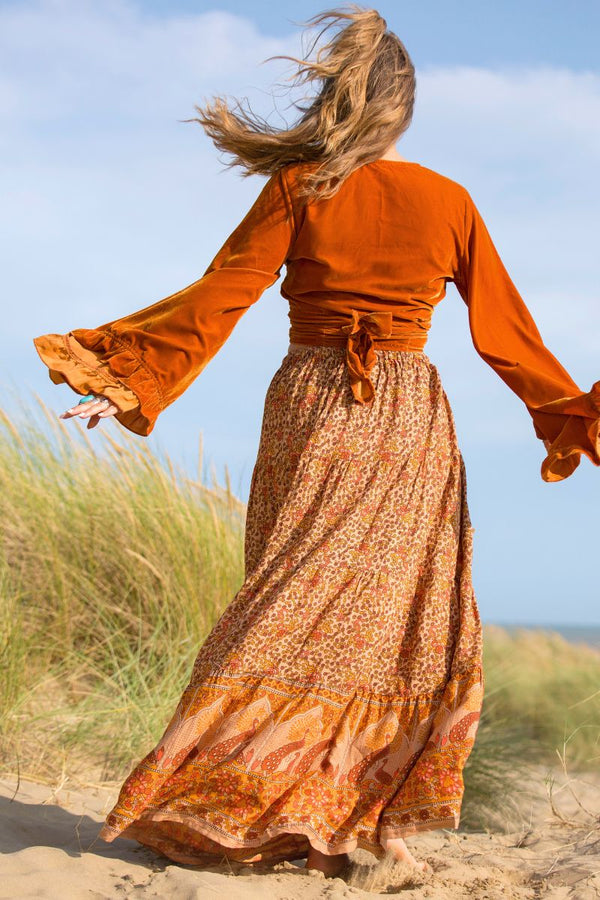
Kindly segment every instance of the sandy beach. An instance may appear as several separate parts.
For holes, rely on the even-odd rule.
[[[306,872],[303,862],[286,862],[266,869],[244,867],[225,861],[219,866],[205,869],[177,865],[130,840],[118,839],[110,845],[96,838],[101,821],[115,798],[117,787],[83,785],[67,781],[58,787],[6,776],[0,780],[0,898],[58,898],[72,900],[100,898],[172,897],[181,900],[222,896],[232,900],[312,900],[316,898],[366,898],[399,894],[404,898],[472,898],[476,900],[499,900],[503,898],[596,898],[600,896],[600,776],[578,775],[569,782],[564,773],[552,771],[554,813],[543,781],[549,770],[540,768],[520,806],[516,823],[514,814],[509,828],[492,833],[437,830],[406,839],[416,858],[427,859],[434,872],[419,876],[387,858],[378,862],[369,854],[359,850],[351,855],[352,865],[345,879],[325,879],[320,873]]]

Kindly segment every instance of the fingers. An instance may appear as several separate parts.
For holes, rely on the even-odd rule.
[[[87,426],[87,430],[92,429],[98,425],[100,421],[100,414],[92,414],[89,419]]]
[[[89,420],[87,426],[88,430],[97,426],[102,418],[113,416],[119,410],[113,403],[108,406],[104,406],[101,412],[90,414]]]
[[[79,403],[60,414],[59,418],[67,419],[77,417],[84,419],[89,417],[88,428],[92,428],[99,424],[100,419],[108,417],[113,415],[119,411],[118,407],[109,401],[108,406],[105,398],[98,397],[83,403]]]
[[[81,418],[86,418],[92,415],[97,414],[108,409],[104,398],[100,397],[84,402],[86,403],[79,403],[62,413],[60,418],[70,418],[74,416],[78,416]]]

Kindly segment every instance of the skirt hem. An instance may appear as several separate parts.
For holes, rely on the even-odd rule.
[[[227,857],[227,850],[233,850],[237,853],[231,859],[247,864],[252,862],[271,863],[304,858],[311,846],[326,855],[334,855],[362,849],[370,852],[380,860],[387,852],[382,844],[359,836],[333,845],[319,838],[311,828],[301,823],[288,823],[266,829],[259,838],[243,841],[236,840],[219,832],[209,824],[195,819],[190,824],[190,817],[183,813],[157,811],[145,815],[143,820],[139,820],[123,830],[104,825],[97,836],[109,844],[118,837],[133,839],[167,856],[174,861],[192,865],[199,862],[207,862],[218,857],[217,853],[199,852],[195,854],[187,854],[177,849],[162,850],[160,839],[153,840],[144,827],[146,823],[161,822],[184,824],[189,830],[209,839],[221,848],[223,856]],[[381,829],[381,837],[385,840],[403,838],[426,831],[446,828],[457,829],[459,825],[460,815],[456,813],[450,816]],[[248,859],[240,857],[245,850],[260,850],[269,840],[284,835],[306,837],[306,847],[298,846],[296,855],[287,853],[264,859],[255,857]],[[215,833],[219,834],[219,840],[215,840]]]

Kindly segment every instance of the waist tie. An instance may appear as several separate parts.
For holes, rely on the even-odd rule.
[[[377,359],[373,342],[373,337],[389,338],[392,333],[392,312],[385,311],[359,314],[355,308],[352,312],[352,323],[340,327],[341,332],[348,335],[346,346],[346,361],[349,373],[351,388],[355,399],[362,404],[372,402],[375,392],[370,376]]]
[[[308,304],[294,304],[290,303],[290,348],[295,349],[305,345],[334,346],[344,348],[351,389],[355,400],[363,404],[372,402],[375,392],[370,376],[377,359],[374,344],[379,344],[381,349],[400,350],[422,353],[427,339],[427,327],[423,319],[395,321],[392,310],[378,310],[363,312],[351,307],[340,325],[340,315]]]

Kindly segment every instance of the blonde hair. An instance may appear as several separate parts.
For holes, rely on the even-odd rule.
[[[244,177],[254,174],[272,175],[285,165],[298,162],[319,163],[302,172],[299,194],[306,202],[318,196],[322,199],[333,195],[352,171],[382,155],[407,129],[412,119],[416,84],[414,67],[406,49],[397,36],[387,29],[386,20],[374,9],[366,9],[352,3],[349,7],[326,10],[306,20],[306,26],[327,23],[312,44],[311,51],[327,28],[349,22],[327,44],[319,49],[314,60],[309,59],[310,52],[300,59],[285,54],[267,59],[289,59],[299,65],[289,80],[294,84],[322,82],[320,89],[308,107],[293,103],[303,114],[290,128],[276,129],[251,111],[244,111],[237,100],[239,112],[233,111],[224,98],[218,97],[202,106],[194,105],[200,116],[184,121],[199,122],[218,149],[234,157],[227,167],[242,166]]]

